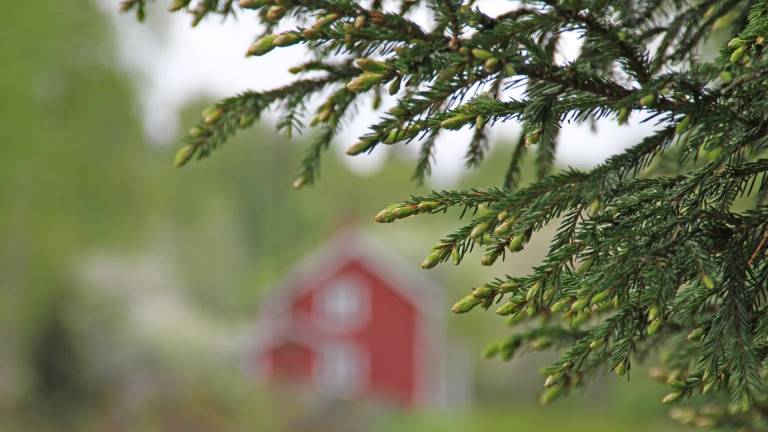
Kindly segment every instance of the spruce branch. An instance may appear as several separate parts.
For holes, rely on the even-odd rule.
[[[170,11],[191,13],[193,26],[209,15],[253,17],[262,23],[263,35],[243,50],[253,58],[299,43],[308,51],[306,60],[289,71],[299,76],[292,84],[267,92],[247,91],[205,110],[176,157],[177,166],[208,155],[240,129],[248,128],[268,108],[281,112],[277,127],[289,134],[317,128],[299,171],[295,186],[311,185],[318,177],[322,153],[356,112],[353,108],[368,95],[390,94],[394,104],[347,152],[351,156],[376,151],[380,145],[421,144],[413,180],[421,182],[430,174],[438,136],[447,130],[474,129],[465,154],[468,169],[488,158],[487,133],[499,123],[519,123],[522,129],[499,187],[435,191],[389,205],[374,217],[381,223],[457,210],[463,225],[440,238],[421,264],[430,269],[442,263],[495,265],[519,253],[546,225],[558,228],[544,259],[525,276],[496,278],[471,290],[452,307],[455,313],[492,309],[512,328],[510,337],[491,345],[485,354],[508,360],[523,350],[557,349],[561,359],[546,369],[541,402],[549,403],[584,385],[603,369],[627,377],[639,362],[652,363],[651,374],[670,388],[662,402],[673,405],[671,418],[695,426],[758,430],[768,422],[768,394],[764,383],[768,370],[768,258],[764,252],[768,237],[768,158],[768,58],[765,47],[768,34],[767,0],[704,0],[694,3],[653,0],[615,2],[538,0],[510,6],[510,11],[491,17],[469,0],[401,0],[389,9],[380,1],[310,0],[171,1]],[[653,133],[590,170],[555,169],[557,145],[570,137],[558,133],[563,124],[613,120],[623,126],[633,114],[656,126]],[[577,57],[558,61],[558,43],[569,32],[584,40]],[[145,17],[146,0],[124,0],[119,7]],[[521,171],[531,161],[539,178],[521,186]],[[426,9],[433,19],[422,27],[413,15]],[[704,51],[704,43],[721,46],[715,57]],[[721,41],[717,30],[727,30],[731,40]],[[309,102],[321,92],[325,97],[314,107]]]

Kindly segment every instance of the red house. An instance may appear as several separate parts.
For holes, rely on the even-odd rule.
[[[410,263],[402,262],[367,236],[355,231],[344,231],[305,259],[274,292],[277,296],[266,302],[257,326],[257,342],[251,358],[256,373],[268,381],[297,384],[326,397],[348,399],[362,398],[409,407],[440,404],[444,398],[444,321],[441,291]]]

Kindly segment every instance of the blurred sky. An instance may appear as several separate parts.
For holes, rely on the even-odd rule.
[[[193,29],[190,25],[190,18],[181,14],[165,13],[166,1],[158,1],[151,11],[148,23],[138,23],[133,17],[118,14],[116,0],[96,0],[109,17],[115,31],[116,55],[120,68],[131,74],[139,94],[145,131],[150,141],[160,145],[173,144],[178,140],[185,125],[180,125],[179,114],[184,105],[201,98],[222,98],[248,89],[265,90],[289,83],[295,77],[286,70],[304,59],[304,48],[300,46],[278,49],[260,58],[245,58],[244,53],[259,31],[259,25],[247,15],[221,22],[218,18],[206,19]],[[586,125],[564,124],[557,156],[560,164],[587,167],[593,165],[635,143],[650,132],[652,125],[638,123],[643,117],[636,114],[630,119],[629,126],[619,127],[613,119],[599,121],[596,134]],[[463,159],[472,131],[466,130],[444,134],[438,141],[436,163],[432,181],[437,187],[454,185],[463,171]],[[369,109],[361,109],[357,118],[342,131],[334,147],[339,155],[376,121],[379,114]],[[354,158],[343,158],[352,169],[363,173],[374,172],[384,160],[383,154],[390,149],[378,148],[372,155]],[[482,0],[477,3],[485,13],[496,15],[514,7],[516,1]],[[503,140],[511,141],[519,130],[517,123],[498,124],[493,131],[492,142]],[[572,34],[566,34],[561,44],[562,61],[575,57],[581,42]],[[430,19],[426,11],[419,11],[416,20],[426,25]],[[418,146],[410,146],[409,151],[415,154]]]

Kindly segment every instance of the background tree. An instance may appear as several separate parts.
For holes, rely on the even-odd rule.
[[[497,122],[519,121],[524,129],[501,187],[434,192],[391,205],[376,215],[377,222],[390,222],[417,214],[435,214],[457,207],[469,222],[437,243],[421,265],[427,269],[449,260],[458,265],[473,249],[483,249],[481,264],[489,266],[524,247],[533,234],[552,221],[560,225],[545,260],[526,277],[504,277],[478,286],[452,308],[457,313],[491,308],[517,326],[513,336],[490,347],[487,354],[508,359],[523,348],[563,348],[561,359],[547,369],[542,402],[548,402],[580,386],[605,367],[627,377],[634,362],[660,353],[655,373],[672,387],[663,402],[672,404],[691,397],[689,407],[675,409],[674,416],[686,423],[762,429],[766,426],[765,378],[768,335],[765,244],[768,237],[765,170],[766,57],[763,52],[768,23],[766,2],[737,0],[667,1],[546,0],[517,3],[509,12],[496,16],[486,15],[469,0],[406,0],[398,2],[331,0],[173,0],[170,10],[191,12],[194,25],[210,15],[254,14],[264,24],[264,34],[247,50],[249,56],[263,55],[277,47],[306,44],[311,58],[289,71],[301,77],[283,88],[233,96],[204,111],[201,121],[191,129],[176,159],[177,166],[208,155],[237,130],[251,126],[264,110],[275,107],[283,112],[277,128],[290,133],[303,127],[312,96],[324,96],[308,124],[320,130],[304,158],[294,185],[299,188],[317,180],[321,155],[366,92],[373,92],[376,104],[384,90],[396,97],[396,105],[346,152],[351,155],[375,151],[379,145],[418,141],[422,148],[414,177],[420,181],[428,174],[436,137],[445,129],[475,128],[467,153],[467,167],[476,167],[486,151],[486,131]],[[613,118],[623,125],[634,112],[659,125],[655,132],[625,152],[588,171],[551,172],[561,123]],[[714,59],[702,59],[701,48],[716,28],[725,28],[734,36]],[[556,61],[558,42],[566,32],[576,34],[584,41],[579,56],[569,61]],[[539,180],[523,187],[517,185],[521,163],[529,149],[534,149]],[[409,18],[418,7],[428,7],[433,19],[428,29]],[[143,17],[146,0],[125,0],[120,6]],[[508,95],[517,88],[523,97]]]

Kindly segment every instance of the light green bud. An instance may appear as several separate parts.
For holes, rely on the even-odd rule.
[[[452,306],[451,311],[457,314],[462,314],[468,312],[478,305],[482,303],[482,300],[474,297],[473,295],[467,295]]]

